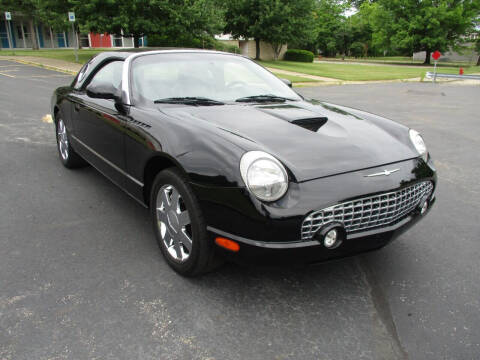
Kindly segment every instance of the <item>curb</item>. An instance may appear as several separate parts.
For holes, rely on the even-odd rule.
[[[14,61],[15,62],[24,64],[31,65],[43,68],[50,70],[61,72],[72,75],[76,75],[78,71],[75,71],[59,67],[48,65],[38,62],[28,61],[20,59],[16,59],[12,57],[5,57],[6,60]]]
[[[12,59],[12,61],[25,64],[32,65],[47,69],[61,72],[73,75],[76,75],[77,73],[76,71],[70,70],[63,68],[57,67],[36,62],[22,60],[16,59]]]
[[[365,85],[372,84],[393,83],[397,83],[420,82],[426,82],[418,77],[416,78],[404,79],[382,80],[360,81],[355,81],[343,80],[333,81],[305,82],[300,82],[292,84],[295,87],[303,87],[324,86],[347,85]]]

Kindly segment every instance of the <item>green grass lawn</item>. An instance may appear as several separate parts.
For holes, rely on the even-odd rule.
[[[433,71],[433,66],[429,67],[410,67],[406,65],[391,66],[379,65],[373,66],[369,65],[353,64],[321,63],[305,63],[286,61],[262,61],[261,64],[268,67],[297,72],[305,74],[314,75],[350,81],[394,80],[397,79],[406,79],[419,77],[423,77],[427,71]],[[458,67],[442,67],[438,72],[447,73],[458,74]],[[480,72],[480,67],[473,67],[464,67],[465,73],[471,73]]]
[[[4,50],[0,51],[0,55],[13,56],[31,56],[44,57],[58,59],[71,62],[75,62],[74,49],[60,49],[58,50],[14,50]],[[79,53],[79,63],[84,63],[86,62],[95,55],[101,52],[108,51],[113,51],[109,49],[80,49],[78,55]]]

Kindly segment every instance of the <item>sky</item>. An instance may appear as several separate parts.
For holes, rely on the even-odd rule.
[[[348,17],[354,14],[358,11],[355,7],[353,7],[348,9],[344,12],[344,16]]]

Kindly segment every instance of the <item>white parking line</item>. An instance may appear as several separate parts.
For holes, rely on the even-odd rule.
[[[16,76],[3,73],[4,72],[0,72],[0,75],[3,75],[7,77],[15,78]]]

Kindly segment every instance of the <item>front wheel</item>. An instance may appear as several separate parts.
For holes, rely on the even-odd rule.
[[[174,168],[169,168],[159,173],[156,177],[152,186],[150,201],[151,215],[155,234],[162,253],[170,267],[180,274],[186,276],[195,276],[212,270],[218,264],[215,254],[213,242],[209,241],[206,230],[206,225],[199,204],[184,175]]]
[[[63,165],[68,168],[77,168],[82,167],[88,164],[75,151],[71,145],[68,135],[66,126],[63,119],[59,118],[56,124],[56,131],[57,147],[59,154],[60,159]]]

